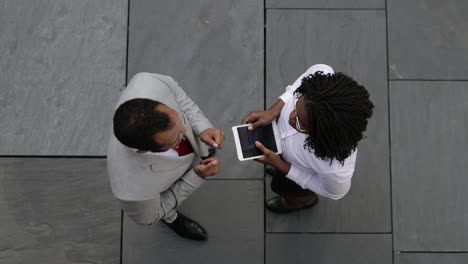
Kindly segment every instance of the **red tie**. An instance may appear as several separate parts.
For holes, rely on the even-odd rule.
[[[193,152],[193,149],[189,142],[186,139],[182,138],[179,145],[175,150],[179,155],[179,156],[183,156],[189,154]]]

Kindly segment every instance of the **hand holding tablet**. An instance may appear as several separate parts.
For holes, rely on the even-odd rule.
[[[283,153],[282,152],[276,121],[273,120],[270,124],[260,127],[258,127],[253,130],[249,130],[248,127],[250,124],[241,125],[232,127],[237,153],[238,159],[241,161],[255,159],[259,158],[263,156],[263,152],[255,146],[255,142],[259,141],[263,146],[277,154]]]

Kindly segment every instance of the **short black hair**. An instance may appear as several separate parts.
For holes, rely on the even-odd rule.
[[[161,112],[156,110],[156,106],[163,104],[153,100],[141,98],[136,98],[125,102],[118,107],[114,115],[113,122],[113,130],[116,137],[120,142],[128,147],[148,151],[160,151],[161,146],[154,142],[153,135],[158,132],[164,131],[170,128],[172,124],[167,113]]]
[[[330,160],[330,165],[334,158],[343,165],[345,160],[356,148],[358,143],[363,137],[363,133],[366,129],[368,122],[367,120],[372,116],[374,105],[370,100],[368,91],[363,86],[358,84],[354,79],[342,73],[328,74],[319,71],[303,78],[300,87],[294,92],[296,96],[303,96],[309,125],[307,129],[307,137],[304,143],[304,148],[308,148],[310,152],[314,152],[315,156],[323,160]]]

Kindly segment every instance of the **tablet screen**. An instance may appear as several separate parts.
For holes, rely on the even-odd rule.
[[[251,131],[247,129],[247,126],[237,127],[238,134],[243,156],[245,158],[247,158],[264,155],[255,145],[255,141],[259,141],[267,148],[274,152],[278,152],[276,145],[275,137],[273,129],[272,124],[257,128]]]

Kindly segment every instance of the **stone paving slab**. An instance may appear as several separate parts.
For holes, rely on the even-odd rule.
[[[400,0],[388,0],[388,37],[389,59],[389,73],[391,79],[443,79],[447,80],[458,79],[468,80],[468,72],[466,68],[468,61],[468,20],[465,16],[468,12],[468,2],[463,0],[449,0],[445,1],[429,0],[416,0],[412,1]]]
[[[60,159],[38,158],[0,158],[0,263],[39,263],[62,264],[90,263],[114,264],[119,262],[120,242],[121,212],[111,193],[106,170],[104,159]]]
[[[318,263],[323,264],[372,264],[376,263],[383,264],[392,264],[392,256],[391,235],[387,234],[267,234],[266,243],[266,263],[271,264],[287,264],[291,263],[302,264]]]
[[[391,82],[390,93],[392,155],[394,249],[397,251],[468,251],[468,212],[466,208],[468,181],[466,174],[466,167],[468,139],[466,135],[468,128],[468,82],[407,82]]]
[[[169,263],[173,264],[180,263],[218,263],[235,264],[239,263],[252,264],[263,263],[264,257],[263,196],[263,182],[258,180],[209,180],[180,206],[180,211],[198,222],[206,228],[209,234],[208,242],[200,242],[187,240],[178,236],[163,223],[159,222],[150,226],[139,226],[126,217],[124,221],[123,234],[124,241],[123,246],[123,264],[137,263],[141,264],[150,263]]]
[[[395,258],[394,264],[438,264],[442,263],[459,264],[463,264],[468,263],[468,253],[400,253],[396,252],[394,260]]]
[[[385,0],[355,0],[351,1],[347,0],[316,0],[312,1],[308,0],[266,0],[266,8],[293,8],[297,9],[314,8],[340,9],[344,9],[348,8],[353,9],[381,9],[385,8]]]
[[[0,122],[0,154],[5,155],[106,155],[112,115],[113,107],[125,82],[127,0],[80,1],[70,0],[57,1],[49,0],[44,1],[4,0],[0,2],[0,70],[0,86],[2,90],[0,96],[1,113]]]

